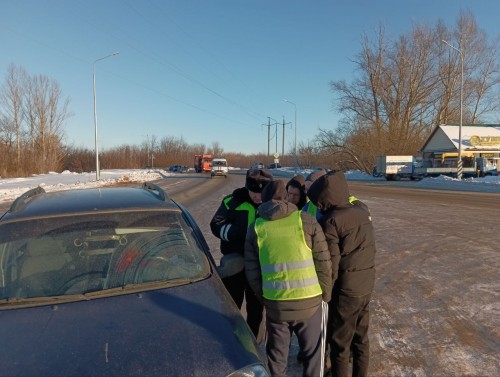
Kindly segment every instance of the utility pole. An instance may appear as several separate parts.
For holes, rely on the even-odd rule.
[[[278,127],[277,129],[278,124],[276,121],[275,126],[275,140],[276,138],[275,143],[276,147],[275,148],[275,153],[278,153]]]
[[[286,99],[285,99],[282,101],[289,103],[294,106],[295,122],[295,142],[294,140],[295,148],[294,147],[295,151],[294,150],[296,162],[295,171],[297,174],[298,170],[298,163],[297,144],[297,108],[296,104]]]
[[[270,133],[270,129],[271,125],[270,121],[271,119],[276,123],[274,123],[277,127],[278,122],[274,119],[270,117],[268,117],[268,124],[266,125],[268,128],[268,143],[267,154],[269,157],[270,153],[270,139],[271,141]],[[277,144],[276,146],[276,153],[277,151]],[[277,136],[277,131],[276,133],[276,138]]]
[[[150,160],[149,155],[150,157],[149,148],[149,136],[147,133],[147,164],[145,165],[149,166],[149,162]]]
[[[463,112],[463,97],[464,75],[464,55],[463,50],[456,47],[452,45],[445,40],[441,41],[451,48],[456,51],[460,54],[461,62],[461,75],[460,98],[460,113],[459,136],[458,146],[457,175],[457,179],[460,180],[462,179],[463,165],[461,150],[462,148],[462,134]]]
[[[269,157],[270,153],[270,125],[271,127],[270,120],[272,118],[268,117],[268,143],[267,154]]]
[[[285,137],[285,125],[291,124],[291,122],[285,123],[285,118],[283,115],[283,121],[282,126],[283,126],[282,143],[282,153],[281,155],[283,158],[284,154]]]
[[[96,174],[96,181],[100,181],[100,169],[99,156],[98,141],[97,122],[96,99],[96,63],[100,61],[119,54],[119,52],[113,52],[113,53],[102,58],[95,60],[93,64],[93,89],[94,107],[94,111],[95,145],[95,152]]]

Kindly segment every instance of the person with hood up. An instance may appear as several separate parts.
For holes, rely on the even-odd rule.
[[[322,215],[320,220],[332,259],[334,285],[329,308],[328,334],[332,376],[344,377],[349,376],[349,360],[351,349],[353,359],[352,376],[368,376],[369,360],[369,340],[368,336],[369,322],[369,307],[375,279],[375,255],[376,251],[374,230],[369,210],[364,205],[351,205],[349,198],[349,189],[343,171],[332,171],[317,179],[309,188],[308,197],[315,204]]]
[[[304,187],[306,195],[312,184],[319,178],[327,174],[325,170],[318,170],[306,175]],[[303,208],[303,210],[309,213],[313,216],[319,221],[321,214],[317,209],[316,205],[310,201],[307,202]],[[363,207],[368,210],[368,207],[364,203],[354,196],[349,195],[349,202],[353,205],[359,205]],[[307,199],[308,200],[308,196]]]
[[[261,169],[251,169],[246,172],[245,187],[238,188],[231,194],[223,198],[222,202],[210,222],[210,227],[213,235],[220,239],[220,250],[223,255],[220,261],[218,271],[223,283],[240,310],[245,298],[246,304],[247,322],[255,337],[260,341],[259,331],[263,316],[263,305],[255,296],[246,279],[244,269],[244,247],[248,226],[253,223],[258,216],[257,207],[262,203],[261,194],[263,188],[274,178],[269,170]]]
[[[303,367],[303,377],[323,377],[326,339],[327,302],[331,299],[332,280],[331,258],[320,226],[316,219],[286,200],[287,194],[283,181],[279,180],[267,184],[262,193],[262,203],[258,208],[260,216],[248,230],[245,246],[245,271],[250,286],[257,296],[264,304],[266,315],[267,342],[266,347],[269,368],[273,377],[285,377],[292,332],[297,335],[300,348],[304,356]]]
[[[286,185],[287,195],[287,200],[292,203],[296,205],[298,209],[302,209],[307,202],[307,198],[305,190],[305,178],[300,174],[291,178]]]

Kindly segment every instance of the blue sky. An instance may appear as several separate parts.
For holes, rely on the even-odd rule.
[[[460,10],[471,10],[480,28],[492,38],[500,35],[500,0],[353,0],[349,1],[259,0],[85,0],[0,0],[0,84],[4,82],[9,64],[21,65],[31,75],[45,75],[59,83],[65,97],[69,97],[72,115],[65,124],[66,143],[94,149],[93,68],[96,60],[118,51],[119,55],[96,62],[97,115],[100,151],[124,144],[139,145],[153,135],[159,138],[166,136],[181,137],[190,144],[200,143],[209,146],[218,141],[225,152],[268,153],[268,116],[278,123],[278,152],[281,153],[283,116],[287,124],[285,128],[285,153],[293,147],[295,107],[297,111],[297,141],[307,143],[320,129],[335,129],[339,118],[334,110],[329,81],[353,80],[355,66],[351,61],[359,51],[362,34],[374,35],[380,23],[385,24],[386,36],[395,37],[410,30],[413,23],[433,23],[441,18],[450,28],[454,25]],[[270,153],[277,151],[274,137],[270,143]],[[284,102],[285,97],[297,106]]]

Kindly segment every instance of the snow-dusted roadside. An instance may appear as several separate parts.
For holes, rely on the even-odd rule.
[[[94,173],[75,173],[67,171],[60,173],[53,173],[38,175],[34,175],[30,177],[0,179],[0,201],[12,201],[20,195],[30,189],[39,186],[43,187],[46,191],[54,191],[107,186],[123,182],[138,182],[153,181],[173,174],[161,169],[115,169],[101,171],[101,178],[98,182]],[[437,178],[427,178],[414,183],[415,187],[433,189],[467,191],[496,192],[500,193],[500,177],[469,178],[461,181],[451,178],[442,176]],[[384,181],[384,178],[375,178],[367,174],[356,171],[350,171],[345,173],[348,180],[367,181]],[[281,178],[289,178],[295,174],[295,168],[272,169],[274,176]],[[305,169],[296,172],[305,176],[313,170]],[[239,170],[234,168],[230,170]]]

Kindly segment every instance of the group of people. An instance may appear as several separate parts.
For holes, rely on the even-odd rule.
[[[299,174],[285,184],[283,180],[274,179],[270,170],[252,169],[247,172],[245,185],[223,199],[210,224],[212,233],[220,239],[220,250],[223,255],[218,268],[223,282],[239,309],[246,300],[247,323],[257,339],[262,336],[261,325],[265,312],[266,348],[269,368],[273,377],[286,376],[288,357],[292,334],[297,335],[304,376],[317,377],[325,375],[325,357],[330,359],[330,372],[332,376],[367,376],[369,360],[369,306],[375,279],[375,247],[374,232],[368,207],[358,199],[350,195],[346,179],[342,171],[316,171],[305,178]],[[349,367],[352,357],[352,371]]]

